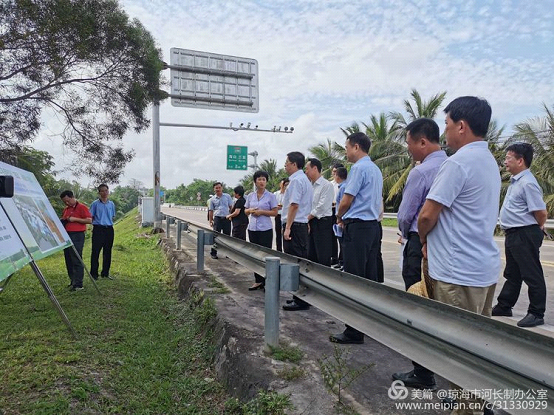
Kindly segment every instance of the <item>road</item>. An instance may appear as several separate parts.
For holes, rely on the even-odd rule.
[[[383,231],[382,252],[384,261],[385,275],[385,284],[400,289],[404,290],[404,283],[402,279],[400,267],[400,246],[398,243],[397,229],[388,227],[384,227]],[[541,249],[541,260],[545,276],[547,288],[547,308],[545,316],[545,325],[540,327],[550,332],[554,335],[554,241],[545,241]],[[165,214],[207,226],[207,211],[192,210],[177,208],[171,208],[164,206],[161,211]],[[494,317],[500,320],[513,324],[525,316],[528,305],[527,286],[523,284],[522,292],[520,298],[513,311],[514,316],[510,318],[506,317]],[[500,248],[503,265],[505,264],[504,247],[504,237],[496,237],[495,240]],[[496,290],[496,296],[502,287],[504,280],[501,274]]]

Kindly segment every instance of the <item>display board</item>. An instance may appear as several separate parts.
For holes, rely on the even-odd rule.
[[[246,146],[242,146],[228,145],[227,148],[227,170],[247,170],[247,159],[248,151]]]
[[[3,209],[0,206],[0,282],[29,263],[31,259],[13,226],[11,224]]]
[[[37,180],[33,174],[29,172],[4,163],[0,162],[0,175],[10,175],[14,177],[14,198],[0,198],[0,203],[13,224],[22,241],[35,261],[71,246],[71,241],[67,233]]]

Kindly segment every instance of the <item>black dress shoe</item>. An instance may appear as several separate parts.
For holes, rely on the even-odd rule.
[[[522,327],[533,327],[544,324],[544,319],[537,316],[529,312],[526,316],[517,323],[517,326]]]
[[[256,284],[248,288],[249,291],[253,291],[261,289],[264,289],[264,284],[259,283],[259,284],[256,285]]]
[[[282,308],[287,311],[294,311],[307,310],[309,309],[309,305],[303,305],[296,303],[294,300],[290,303],[285,305],[284,304]]]
[[[493,307],[492,312],[492,316],[501,316],[512,317],[513,315],[511,308],[502,306],[499,304],[497,304]]]
[[[393,379],[402,381],[406,387],[410,387],[418,389],[422,389],[435,391],[437,388],[436,381],[435,383],[434,379],[426,381],[416,376],[413,370],[405,373],[394,373],[392,376]]]
[[[343,333],[337,333],[339,334],[330,335],[329,339],[331,342],[343,344],[363,344],[364,342],[364,337],[358,338],[351,337],[347,336]]]

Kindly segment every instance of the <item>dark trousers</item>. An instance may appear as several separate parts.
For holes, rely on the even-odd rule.
[[[339,263],[342,258],[340,254],[339,253],[340,243],[338,242],[338,238],[333,232],[332,234],[332,243],[331,264],[334,264]],[[334,205],[332,208],[332,224],[336,224],[336,208]]]
[[[374,281],[379,282],[380,277],[379,272],[379,245],[381,234],[380,225],[376,220],[370,221],[360,221],[350,222],[346,220],[343,232],[344,262],[344,271]],[[347,325],[344,334],[348,337],[356,339],[363,338],[363,333]]]
[[[546,306],[546,286],[542,266],[540,262],[540,254],[539,250],[542,244],[543,239],[543,235],[542,231],[538,225],[529,226],[514,228],[506,230],[505,244],[506,266],[503,274],[506,281],[498,297],[498,302],[502,307],[511,308],[517,303],[523,281],[528,287],[529,303],[528,312],[533,314],[539,318],[543,318]]]
[[[81,260],[85,238],[85,232],[67,232],[73,244],[81,259],[75,254],[73,247],[65,248],[64,254],[67,272],[73,287],[83,287],[84,266]]]
[[[218,233],[223,233],[227,235],[231,235],[231,221],[227,219],[224,217],[215,216],[213,220],[213,230]],[[217,250],[212,247],[211,250],[211,255],[217,255]]]
[[[314,218],[309,221],[309,231],[308,260],[327,266],[331,266],[332,246],[334,234],[332,226],[333,224],[331,217],[324,217],[320,219]]]
[[[283,246],[284,252],[301,258],[308,258],[308,247],[309,241],[308,228],[308,224],[295,222],[292,225],[290,234],[291,240],[285,240],[283,237]],[[298,305],[307,305],[309,304],[295,296],[292,297]],[[286,224],[283,226],[283,230]]]
[[[239,239],[246,240],[246,233],[248,225],[248,223],[242,223],[240,224],[236,224],[238,225],[233,224],[232,229],[232,236]]]
[[[402,274],[407,291],[411,285],[421,281],[422,275],[422,259],[423,261],[422,246],[418,232],[410,232],[403,251]],[[414,361],[412,361],[414,369],[414,374],[424,382],[431,383],[434,381],[434,373],[423,366]]]
[[[282,227],[281,216],[279,213],[275,218],[275,227],[276,243],[276,247],[279,252],[283,252],[282,243],[283,243],[282,234]]]
[[[258,245],[266,247],[271,249],[272,247],[273,233],[272,229],[264,231],[253,231],[249,230],[248,233],[250,242]],[[255,282],[265,285],[265,278],[259,274],[255,273]]]
[[[91,269],[90,271],[93,278],[98,278],[99,260],[100,251],[102,250],[103,258],[102,270],[101,275],[105,277],[109,276],[109,274],[111,263],[112,250],[114,239],[114,230],[112,226],[105,226],[93,225],[91,261]]]

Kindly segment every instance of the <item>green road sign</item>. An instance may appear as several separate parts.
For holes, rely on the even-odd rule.
[[[247,170],[247,146],[241,146],[227,145],[227,170]]]

